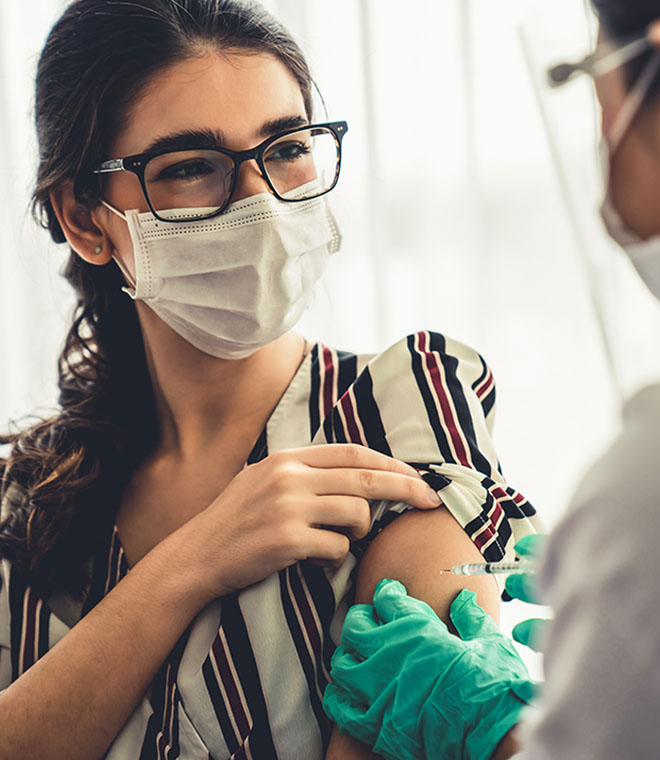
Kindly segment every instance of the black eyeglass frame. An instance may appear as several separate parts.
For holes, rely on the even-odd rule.
[[[191,218],[162,218],[153,206],[148,193],[145,172],[148,161],[165,154],[195,150],[212,150],[226,155],[232,160],[234,167],[231,184],[227,199],[219,209],[205,216],[195,218],[196,220],[209,219],[221,215],[230,204],[238,179],[240,165],[247,160],[255,160],[265,181],[275,197],[283,202],[300,202],[319,197],[331,191],[336,186],[340,173],[342,154],[342,140],[348,129],[347,121],[329,122],[304,125],[271,136],[255,147],[241,152],[218,146],[200,148],[199,144],[138,154],[104,161],[93,173],[97,175],[125,170],[131,172],[137,176],[149,208],[157,219],[164,222],[185,223],[190,222]],[[330,186],[315,195],[303,198],[286,198],[279,194],[271,181],[263,160],[263,156],[268,147],[281,138],[300,131],[312,130],[322,128],[329,130],[334,136],[337,149],[337,164],[334,178]]]

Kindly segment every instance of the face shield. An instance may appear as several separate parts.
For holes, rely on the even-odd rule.
[[[650,292],[635,270],[628,256],[609,234],[601,216],[603,201],[607,196],[610,156],[616,151],[638,115],[652,83],[660,70],[660,56],[645,35],[597,43],[597,21],[587,4],[558,0],[551,8],[534,14],[521,27],[522,43],[549,146],[564,209],[594,311],[614,392],[621,401],[645,385],[660,381],[660,303]],[[652,52],[632,87],[625,84],[624,65]]]

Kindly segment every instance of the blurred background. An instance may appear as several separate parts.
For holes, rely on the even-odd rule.
[[[521,44],[520,28],[535,10],[531,0],[333,0],[263,0],[293,33],[305,51],[327,105],[328,118],[349,121],[341,180],[330,198],[345,239],[304,322],[304,332],[338,348],[375,353],[415,329],[441,331],[478,349],[492,366],[499,389],[495,441],[507,479],[529,497],[552,527],[564,509],[580,475],[616,430],[619,416],[618,397],[608,371],[585,271]],[[67,255],[31,219],[28,207],[36,160],[31,111],[36,60],[49,28],[67,3],[63,0],[0,1],[0,228],[3,233],[0,261],[0,427],[31,413],[47,414],[55,403],[55,364],[71,313],[71,294],[58,273]],[[585,14],[582,0],[538,4],[567,30],[572,14]],[[632,303],[648,298],[621,259],[621,275]],[[579,119],[579,114],[564,113],[564,120]]]

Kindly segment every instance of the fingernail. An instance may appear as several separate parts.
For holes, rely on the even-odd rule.
[[[428,496],[431,502],[439,506],[442,502],[441,498],[439,496],[436,491],[429,486],[428,489]]]

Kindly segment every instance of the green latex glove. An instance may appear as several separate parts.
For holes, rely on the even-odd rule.
[[[516,574],[506,577],[505,589],[510,596],[531,604],[542,604],[541,592],[538,588],[536,576],[525,574]],[[528,619],[513,627],[512,637],[518,642],[527,646],[536,651],[540,651],[545,638],[546,631],[549,621],[545,619]],[[525,537],[515,544],[514,549],[520,557],[539,559],[543,553],[548,539],[547,535],[533,534]]]
[[[342,732],[353,735],[388,760],[422,760],[434,758],[445,760],[489,760],[501,739],[518,722],[521,709],[532,698],[535,688],[511,640],[501,633],[493,619],[478,606],[474,592],[462,591],[451,605],[450,616],[459,636],[453,635],[428,605],[406,595],[406,588],[397,581],[383,580],[377,586],[372,605],[356,605],[349,610],[342,632],[342,642],[332,658],[332,682],[326,689],[323,707]]]

